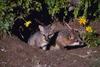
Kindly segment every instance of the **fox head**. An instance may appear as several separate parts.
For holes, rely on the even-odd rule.
[[[55,29],[51,28],[51,25],[45,26],[39,25],[39,29],[41,33],[44,37],[46,41],[49,41],[54,35],[53,29],[54,30]]]

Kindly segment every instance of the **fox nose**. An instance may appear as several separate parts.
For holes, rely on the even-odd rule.
[[[76,39],[75,42],[79,42],[80,41]]]
[[[50,39],[48,38],[50,37],[43,35],[45,40],[48,41]]]
[[[49,39],[49,37],[45,37],[45,40],[48,41]]]

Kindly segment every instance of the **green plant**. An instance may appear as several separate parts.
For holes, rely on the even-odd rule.
[[[27,16],[28,14],[29,16],[29,12],[30,10],[34,10],[38,11],[42,10],[41,3],[37,2],[39,1],[25,0],[0,0],[0,33],[1,35],[5,33],[6,35],[6,33],[10,33],[9,30],[11,29],[14,22],[17,18],[22,18]]]
[[[79,0],[78,4],[76,4],[74,11],[74,15],[76,19],[78,16],[82,16],[89,17],[91,16],[100,17],[96,15],[100,12],[100,6],[99,2],[100,4],[99,0]]]
[[[48,5],[47,9],[48,7],[48,11],[51,16],[52,16],[53,20],[55,20],[55,18],[56,14],[60,14],[59,13],[63,8],[64,10],[64,14],[67,15],[67,9],[69,2],[69,0],[45,0],[45,3]],[[57,18],[56,17],[56,19],[57,19]]]
[[[80,34],[83,41],[88,47],[95,47],[100,45],[100,40],[97,35],[96,33],[97,32],[93,30],[93,29],[89,24],[85,17],[84,16],[79,18],[79,22],[82,27],[84,27],[84,32],[83,32]],[[88,24],[88,25],[87,26],[87,24]]]
[[[11,25],[11,21],[13,20],[14,15],[10,13],[9,14],[10,10],[7,10],[10,8],[8,8],[6,3],[5,5],[6,2],[2,0],[0,2],[0,15],[1,13],[0,18],[0,34],[2,37],[2,34],[6,33],[10,33],[8,32]]]
[[[88,47],[96,47],[100,45],[100,40],[96,34],[96,32],[87,32],[83,34],[83,40]]]
[[[41,11],[42,9],[42,4],[40,2],[34,1],[33,2],[34,5],[33,6],[34,8],[33,9],[37,11]],[[31,9],[32,9],[32,8],[31,7]]]

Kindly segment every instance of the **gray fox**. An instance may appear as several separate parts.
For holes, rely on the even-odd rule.
[[[84,45],[80,36],[80,34],[79,30],[76,29],[72,29],[68,24],[64,23],[56,22],[57,23],[53,23],[51,27],[55,28],[54,29],[53,31],[55,32],[59,32],[58,33],[57,37],[55,41],[55,46],[51,46],[51,49],[58,49],[63,48],[69,46],[83,46]]]
[[[43,26],[39,25],[39,30],[41,31],[38,31],[31,36],[30,37],[28,40],[28,44],[32,46],[36,46],[43,49],[44,50],[48,49],[47,48],[48,43],[49,45],[49,40],[53,37],[54,33],[50,31],[52,31],[53,30],[50,25],[46,26]]]
[[[62,30],[61,32],[60,30],[56,39],[56,44],[55,45],[56,47],[54,48],[63,48],[69,46],[79,46],[83,45],[81,40],[79,36],[79,33],[73,30],[74,31],[70,31]]]
[[[80,45],[78,46],[83,45],[81,43],[81,39],[80,39],[78,31],[77,33],[76,30],[71,29],[64,24],[63,24],[59,22],[56,23],[52,23],[52,24],[47,26],[43,26],[39,25],[39,27],[40,31],[39,31],[34,34],[29,38],[28,43],[29,45],[34,46],[34,45],[43,49],[44,50],[45,50],[49,47],[47,46],[50,46],[50,50],[55,49],[59,49],[63,47],[70,46],[74,46],[78,45],[76,46]],[[55,45],[51,45],[53,44],[50,45],[51,41],[54,40],[51,38],[53,38],[55,39],[55,40]],[[58,33],[56,37],[57,38],[55,38],[54,37],[55,37],[55,33],[58,32]]]

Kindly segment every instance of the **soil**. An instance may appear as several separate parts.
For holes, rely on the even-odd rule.
[[[16,37],[14,35],[13,37],[7,36],[7,37],[0,40],[0,67],[100,67],[100,45],[99,47],[91,48],[84,47],[80,48],[73,49],[67,50],[67,49],[51,50],[46,51],[39,49],[35,47],[32,47],[28,45],[27,44]],[[100,33],[100,22],[98,22],[90,24],[95,28],[98,33]]]

